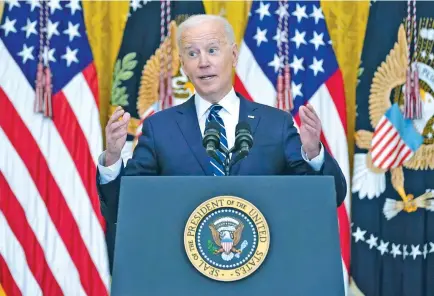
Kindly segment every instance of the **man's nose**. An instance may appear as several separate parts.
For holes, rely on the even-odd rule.
[[[207,56],[208,55],[201,54],[200,56],[199,63],[199,67],[202,68],[206,68],[210,66],[209,60]]]

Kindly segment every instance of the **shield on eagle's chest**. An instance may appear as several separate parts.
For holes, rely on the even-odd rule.
[[[232,248],[233,244],[233,240],[229,238],[224,238],[222,241],[222,248],[224,249],[225,253],[229,253]]]

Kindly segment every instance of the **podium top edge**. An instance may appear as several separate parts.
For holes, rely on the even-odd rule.
[[[323,175],[243,175],[221,176],[216,176],[194,175],[153,175],[145,176],[147,175],[135,176],[131,176],[125,175],[121,178],[136,179],[141,179],[145,178],[150,179],[159,179],[163,178],[167,179],[172,178],[202,178],[206,179],[213,178],[219,179],[230,178],[234,179],[237,178],[244,179],[248,178],[255,179],[313,179],[333,179],[335,176]]]

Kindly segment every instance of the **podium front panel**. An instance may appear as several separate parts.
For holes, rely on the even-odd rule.
[[[339,242],[336,201],[333,178],[325,176],[268,176],[190,177],[124,177],[122,181],[117,228],[111,295],[205,295],[209,296],[252,295],[340,296],[344,294],[342,267]],[[258,208],[267,221],[270,233],[270,243],[268,253],[262,265],[251,275],[238,281],[223,282],[210,279],[196,270],[187,257],[184,246],[184,229],[191,214],[201,203],[214,197],[228,195],[244,199]]]

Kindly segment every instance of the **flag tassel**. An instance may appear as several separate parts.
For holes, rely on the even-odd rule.
[[[277,97],[278,107],[279,109],[283,109],[283,77],[280,73],[278,76],[277,83]]]
[[[40,62],[37,67],[36,88],[35,86],[36,92],[35,90],[36,95],[35,106],[34,110],[38,113],[43,111],[43,98],[44,97],[43,80],[44,73],[43,68],[43,64]]]
[[[294,107],[293,99],[290,86],[290,79],[291,79],[289,66],[290,65],[286,64],[285,69],[285,93],[284,91],[285,99],[285,103],[290,111],[291,111],[295,108]]]
[[[418,34],[417,29],[416,14],[416,0],[408,0],[407,5],[407,47],[408,55],[407,53],[408,65],[405,94],[404,96],[405,100],[404,105],[404,117],[408,119],[420,119],[422,116],[422,104],[419,91],[419,78],[416,58],[414,58],[414,62],[411,64],[411,36],[413,36],[413,56],[417,56],[417,38]],[[413,9],[410,8],[413,4]]]
[[[47,117],[52,117],[52,90],[51,75],[51,71],[49,67],[46,67],[44,72],[45,76],[44,75],[45,80],[44,87],[44,115]]]
[[[169,108],[169,107],[173,106],[173,101],[172,103],[173,97],[173,91],[171,83],[172,81],[172,77],[171,73],[168,72],[167,78],[166,93],[166,104],[165,108]]]

